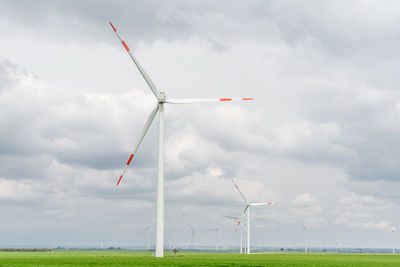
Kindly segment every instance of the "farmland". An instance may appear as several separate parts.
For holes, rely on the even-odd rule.
[[[229,253],[181,253],[176,255],[167,252],[164,258],[157,258],[151,257],[151,253],[147,252],[127,251],[53,251],[51,252],[0,252],[0,266],[105,266],[212,266],[319,266],[400,266],[400,255],[384,254],[346,254],[324,253],[275,253],[244,255]]]

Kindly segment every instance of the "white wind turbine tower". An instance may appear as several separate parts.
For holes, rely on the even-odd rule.
[[[157,205],[156,228],[156,248],[155,257],[164,257],[164,150],[164,104],[185,104],[199,102],[208,102],[221,101],[223,102],[235,100],[253,100],[253,98],[245,98],[235,99],[229,98],[207,99],[171,99],[167,98],[165,92],[159,92],[155,85],[139,63],[127,45],[118,33],[116,29],[111,22],[109,23],[131,58],[155,96],[157,101],[157,104],[149,116],[146,122],[139,139],[122,172],[118,180],[117,185],[119,184],[124,174],[149,128],[158,111],[159,113],[158,158],[157,198]]]
[[[242,197],[246,204],[243,212],[241,216],[240,220],[238,224],[240,225],[241,221],[242,223],[243,218],[246,214],[247,212],[247,247],[247,254],[249,254],[251,253],[250,242],[250,207],[253,206],[263,206],[268,205],[279,204],[279,202],[273,202],[253,203],[249,203],[245,197],[242,193],[237,185],[234,180],[233,178],[232,181],[238,191]]]
[[[309,251],[307,249],[307,231],[309,230],[309,226],[305,224],[301,216],[300,218],[300,222],[301,220],[302,227],[304,231],[304,252],[305,252]]]

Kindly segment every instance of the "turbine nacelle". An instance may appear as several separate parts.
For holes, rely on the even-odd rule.
[[[160,92],[157,98],[159,104],[160,103],[165,103],[166,101],[166,96],[165,92]]]

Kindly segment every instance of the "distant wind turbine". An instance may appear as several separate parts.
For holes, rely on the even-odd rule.
[[[137,60],[130,49],[125,42],[120,36],[113,24],[110,22],[112,28],[123,45],[153,93],[157,101],[156,105],[150,114],[147,120],[137,143],[136,144],[134,149],[120,175],[117,184],[118,185],[131,162],[135,154],[155,117],[159,113],[158,158],[158,168],[157,191],[157,206],[156,229],[156,246],[155,257],[164,257],[164,104],[184,104],[200,102],[228,102],[234,100],[241,100],[245,101],[249,100],[253,100],[253,98],[242,98],[238,99],[226,98],[189,99],[177,99],[167,98],[165,92],[159,92],[151,79],[144,70]]]
[[[251,253],[250,242],[250,207],[253,206],[263,206],[268,205],[279,204],[279,202],[273,202],[253,203],[249,203],[248,201],[240,190],[238,186],[235,182],[233,178],[232,181],[238,191],[245,202],[245,207],[238,224],[240,225],[240,224],[243,220],[243,219],[247,212],[247,247],[247,254],[249,254]]]
[[[189,226],[192,232],[191,235],[190,240],[190,242],[193,246],[195,243],[195,237],[196,231],[193,226],[189,224],[188,226]]]
[[[392,254],[395,254],[395,227],[392,227],[391,231],[392,233],[392,239],[393,237],[392,244]]]
[[[151,235],[150,237],[151,231],[154,229],[150,226],[147,226],[147,227],[140,231],[139,235],[141,235],[145,233],[145,232],[149,233],[147,235],[147,250],[150,250],[150,239]]]
[[[300,219],[302,226],[302,227],[304,231],[304,252],[306,253],[308,251],[307,248],[307,231],[308,231],[310,227],[304,223],[304,222],[301,216],[300,215]]]
[[[219,248],[219,226],[218,224],[216,228],[209,229],[206,231],[215,231],[216,233],[216,250],[220,249]]]

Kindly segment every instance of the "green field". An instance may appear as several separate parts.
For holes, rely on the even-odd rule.
[[[303,253],[274,253],[245,255],[224,253],[218,254],[214,253],[210,254],[202,253],[183,253],[175,255],[167,253],[165,258],[157,258],[151,257],[151,253],[127,251],[54,251],[50,252],[0,252],[0,266],[109,266],[286,266],[372,266],[400,266],[400,255],[384,254],[354,254],[314,253],[305,254]]]

